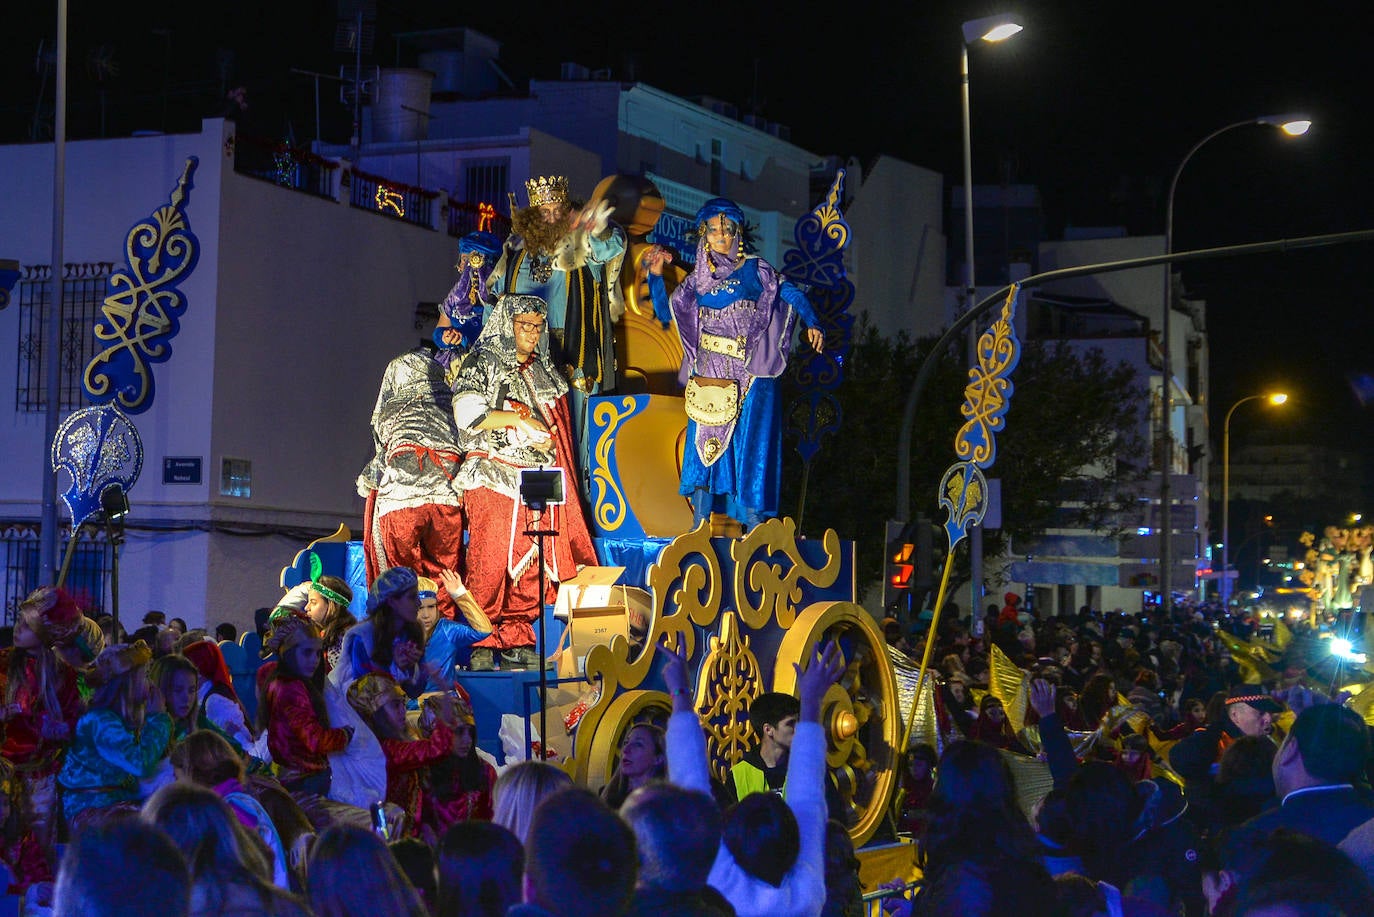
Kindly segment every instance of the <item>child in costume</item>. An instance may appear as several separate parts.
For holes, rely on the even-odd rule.
[[[256,739],[248,724],[248,716],[234,688],[231,675],[222,651],[217,643],[207,640],[188,644],[183,651],[185,658],[194,665],[200,677],[198,690],[199,712],[198,723],[201,728],[211,728],[225,737],[241,756],[252,754]]]
[[[279,608],[270,619],[270,630],[263,646],[263,653],[279,657],[263,688],[262,721],[268,733],[268,745],[282,785],[290,792],[329,796],[331,779],[328,755],[345,749],[353,739],[354,727],[331,728],[322,690],[320,631],[305,613]]]
[[[69,633],[63,633],[54,637],[53,648],[59,658],[76,672],[79,693],[84,706],[94,690],[87,682],[87,677],[95,660],[107,644],[105,633],[98,622],[83,614]]]
[[[23,895],[33,885],[52,882],[55,877],[53,867],[45,850],[36,839],[33,831],[22,820],[16,798],[20,789],[14,766],[6,759],[0,757],[0,860],[10,873],[6,893],[12,895]]]
[[[417,834],[423,811],[422,789],[428,768],[451,754],[453,735],[443,723],[432,719],[426,724],[430,729],[424,738],[418,738],[407,722],[405,693],[395,681],[385,675],[369,674],[356,679],[348,690],[348,701],[365,720],[380,740],[386,756],[387,780],[387,800],[409,813],[407,834]]]
[[[417,697],[423,690],[427,676],[420,663],[423,656],[423,632],[418,622],[419,601],[417,575],[408,567],[392,567],[382,572],[373,583],[368,598],[368,617],[345,633],[340,663],[329,673],[330,681],[345,691],[354,679],[366,674],[379,674],[391,676],[409,696]]]
[[[347,682],[340,683],[335,680],[340,667],[329,670],[327,664],[321,663],[317,674],[311,680],[323,701],[324,721],[337,729],[346,728],[352,730],[352,738],[345,746],[328,753],[329,781],[328,800],[362,810],[365,825],[367,808],[385,795],[386,783],[385,755],[378,740],[346,699]],[[274,676],[278,665],[277,660],[269,660],[260,667],[257,674],[259,710],[263,707],[266,683]],[[310,622],[318,636],[320,631],[307,612],[279,607],[272,615],[294,615]],[[302,609],[308,607],[310,594],[317,591],[313,582],[300,585]],[[273,646],[265,643],[262,652],[264,658],[274,655]],[[272,758],[270,734],[266,733],[268,741],[263,757]],[[319,582],[334,591],[329,582],[333,577],[319,577]],[[313,810],[312,821],[320,823],[321,811]],[[259,728],[265,729],[265,719],[259,716]],[[324,821],[332,821],[334,816],[330,814]],[[342,646],[339,658],[343,664]],[[262,748],[261,735],[257,747]]]
[[[492,624],[456,572],[447,569],[443,573],[445,590],[459,609],[462,620],[450,620],[441,616],[438,604],[438,583],[426,577],[418,577],[420,606],[418,620],[424,633],[424,664],[427,674],[426,693],[447,690],[454,678],[456,667],[469,664],[473,645],[491,632]]]
[[[0,724],[4,735],[0,755],[15,767],[19,818],[44,849],[50,849],[55,837],[55,825],[50,815],[56,810],[56,776],[61,766],[63,750],[85,708],[79,694],[77,673],[60,660],[53,647],[74,637],[85,617],[66,592],[45,587],[34,592],[20,605],[14,627],[13,646],[0,651]]]
[[[108,646],[96,660],[90,681],[97,686],[87,713],[80,718],[58,779],[66,820],[72,833],[87,824],[97,823],[116,814],[135,811],[141,800],[140,783],[153,775],[168,752],[172,733],[172,718],[165,712],[162,696],[148,681],[147,668],[153,653],[144,641]]]
[[[451,753],[430,767],[427,803],[422,810],[423,832],[441,839],[453,824],[467,820],[490,820],[493,816],[493,792],[497,775],[492,765],[479,756],[476,741],[475,720],[470,702],[455,693],[427,694],[422,700],[422,723],[427,716],[448,728],[452,735]]]
[[[199,675],[194,665],[181,654],[173,653],[156,657],[148,666],[148,677],[155,691],[161,695],[166,713],[172,719],[172,733],[168,754],[191,733],[199,728],[200,710],[198,695]],[[175,776],[170,759],[163,759],[151,777],[141,782],[140,795],[145,799],[162,786],[175,781]]]
[[[326,669],[326,673],[330,672],[339,664],[344,636],[349,629],[358,623],[349,609],[354,594],[348,583],[339,577],[328,575],[322,575],[311,582],[305,612],[320,629]]]
[[[199,716],[198,687],[199,675],[195,666],[182,655],[173,653],[158,657],[150,663],[148,671],[149,679],[162,696],[165,710],[172,720],[173,725],[172,742],[179,742],[197,728]]]

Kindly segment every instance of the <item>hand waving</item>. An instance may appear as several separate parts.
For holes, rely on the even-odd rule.
[[[1032,708],[1042,719],[1056,712],[1056,688],[1052,683],[1043,679],[1033,679],[1030,684],[1029,701]]]
[[[442,582],[446,590],[455,600],[463,595],[467,590],[461,576],[455,571],[448,569],[443,569],[440,574]]]
[[[686,642],[681,635],[676,635],[672,638],[675,642],[671,649],[667,643],[667,639],[655,649],[665,657],[665,663],[662,671],[665,687],[672,701],[674,712],[692,709],[692,682],[688,667],[686,648]]]
[[[809,664],[804,671],[798,663],[793,664],[797,674],[797,686],[801,711],[800,719],[806,721],[818,721],[821,701],[829,687],[839,681],[846,667],[843,655],[837,643],[833,640],[813,650]]]

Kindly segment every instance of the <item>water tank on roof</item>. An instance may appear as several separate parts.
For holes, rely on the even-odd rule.
[[[455,93],[462,92],[467,88],[464,84],[465,55],[461,49],[453,48],[439,49],[420,53],[418,60],[422,68],[432,71],[435,75],[431,90],[437,93]]]
[[[427,70],[408,68],[380,70],[378,98],[372,112],[372,142],[403,142],[427,139],[431,90],[435,74]]]

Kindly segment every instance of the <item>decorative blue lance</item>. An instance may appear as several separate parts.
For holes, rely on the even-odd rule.
[[[948,558],[952,558],[954,547],[965,538],[973,525],[981,522],[987,512],[989,497],[984,470],[992,466],[996,458],[996,433],[1003,429],[1014,386],[1010,377],[1019,362],[1021,350],[1013,322],[1020,291],[1019,285],[1013,285],[1004,303],[1000,317],[979,338],[976,349],[977,365],[968,369],[969,378],[960,412],[965,421],[956,434],[954,444],[956,457],[962,459],[947,469],[939,485],[938,502],[949,514],[944,526],[950,546]]]
[[[940,585],[928,629],[928,634],[908,715],[902,748],[909,745],[922,694],[954,563],[956,545],[966,537],[970,528],[982,521],[988,509],[989,495],[984,470],[992,466],[996,458],[996,434],[1003,429],[1014,387],[1010,377],[1019,362],[1021,350],[1013,322],[1020,291],[1020,285],[1013,285],[1006,298],[1000,316],[979,338],[976,348],[977,364],[969,369],[964,401],[960,409],[964,422],[954,438],[955,455],[961,459],[947,469],[940,482],[937,498],[948,514],[944,527],[949,544]]]
[[[0,259],[0,311],[9,305],[11,298],[11,292],[20,275],[18,262],[12,259]]]
[[[109,292],[101,307],[103,319],[94,326],[97,342],[110,342],[86,366],[83,383],[89,398],[98,405],[113,401],[130,413],[138,414],[151,408],[156,388],[149,364],[167,361],[171,354],[170,342],[179,330],[179,317],[188,305],[178,286],[195,269],[200,249],[199,241],[190,230],[185,211],[198,157],[188,157],[184,171],[168,202],[132,228],[126,238],[126,268],[116,271],[109,280]]]
[[[848,311],[856,290],[846,274],[842,255],[850,240],[850,230],[841,211],[845,172],[839,169],[827,196],[815,209],[798,220],[793,233],[798,248],[785,252],[781,274],[807,291],[826,337],[826,350],[796,364],[795,377],[802,390],[802,396],[788,408],[788,430],[798,436],[796,448],[805,463],[809,463],[819,450],[821,437],[838,429],[842,420],[842,412],[834,393],[843,378],[843,364],[849,350],[853,320]]]
[[[102,508],[101,495],[110,485],[117,484],[127,493],[140,475],[143,458],[143,448],[138,432],[129,418],[115,405],[101,405],[76,410],[62,422],[51,445],[51,462],[53,473],[66,469],[72,481],[61,497],[71,518],[73,538],[83,524]]]

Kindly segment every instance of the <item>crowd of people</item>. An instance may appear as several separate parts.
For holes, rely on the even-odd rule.
[[[540,760],[511,761],[500,771],[476,748],[473,709],[464,691],[426,660],[420,608],[435,605],[434,586],[403,567],[379,575],[368,595],[369,616],[345,629],[330,652],[321,634],[349,598],[334,578],[311,584],[312,600],[273,609],[266,622],[252,717],[234,689],[219,641],[155,614],[132,636],[88,617],[63,590],[39,589],[24,602],[0,662],[3,693],[4,862],[24,912],[66,915],[442,915],[743,914],[818,913],[825,898],[826,810],[821,698],[845,670],[837,646],[826,645],[799,676],[787,799],[762,789],[723,811],[709,792],[708,762],[684,653],[665,651],[665,678],[675,711],[663,724],[639,722],[626,731],[613,777],[599,794],[577,787],[558,765]]]
[[[61,590],[41,589],[24,602],[0,662],[3,713],[4,861],[26,913],[93,914],[165,914],[856,915],[864,912],[856,853],[834,808],[835,787],[826,769],[822,699],[847,668],[836,644],[821,645],[799,674],[797,696],[765,692],[745,712],[761,742],[719,785],[712,778],[688,660],[681,648],[659,647],[672,715],[626,729],[612,777],[598,794],[577,786],[556,763],[524,759],[501,767],[478,749],[472,704],[452,678],[456,662],[428,657],[422,617],[434,617],[438,584],[392,567],[373,581],[365,620],[339,628],[351,596],[342,580],[321,578],[297,606],[280,606],[266,619],[253,705],[241,702],[215,636],[157,617],[129,636],[91,619]],[[939,746],[915,744],[906,757],[893,827],[916,844],[917,871],[892,877],[881,905],[891,913],[1124,915],[1374,914],[1374,802],[1369,727],[1344,701],[1314,689],[1316,635],[1296,632],[1271,684],[1247,683],[1236,640],[1254,641],[1253,622],[1203,608],[1140,616],[1092,613],[1042,619],[1012,606],[978,623],[952,616],[937,632]],[[916,650],[926,634],[887,621],[895,651]],[[1036,790],[1018,758],[1048,770],[1049,784]],[[1007,697],[1007,673],[1025,673],[1024,697]]]
[[[369,915],[858,917],[866,906],[915,915],[1315,915],[1374,916],[1374,800],[1369,730],[1302,627],[1262,665],[1236,648],[1255,645],[1257,621],[1210,607],[1039,618],[1013,595],[978,620],[947,614],[935,634],[918,620],[882,622],[893,651],[919,658],[934,640],[936,740],[893,755],[902,778],[883,840],[913,842],[917,869],[890,878],[878,903],[865,904],[841,787],[826,768],[825,694],[850,672],[837,644],[818,645],[797,673],[797,695],[761,691],[743,713],[757,742],[720,782],[713,779],[684,647],[657,647],[671,714],[626,728],[609,781],[592,793],[545,759],[498,762],[478,748],[476,715],[456,671],[544,667],[533,626],[558,583],[597,560],[577,488],[587,452],[587,396],[614,389],[614,292],[627,242],[605,202],[578,209],[562,177],[533,179],[509,240],[475,232],[460,245],[462,277],[445,303],[432,343],[390,363],[371,422],[376,453],[357,481],[366,500],[367,616],[357,621],[348,582],[317,571],[258,622],[263,658],[249,696],[241,696],[224,655],[238,635],[227,623],[211,634],[153,612],[134,633],[86,615],[69,593],[44,587],[25,599],[0,650],[0,855],[23,913],[73,915]],[[651,245],[638,264],[660,322],[678,326],[688,420],[680,488],[699,524],[722,512],[749,528],[777,513],[781,412],[776,389],[800,318],[812,349],[826,343],[807,299],[750,249],[743,208],[716,198],[700,209],[695,264],[678,278],[672,251]],[[565,498],[530,504],[521,470],[564,468]],[[559,533],[547,549],[530,538],[534,512]]]
[[[990,606],[981,620],[947,618],[934,635],[939,684],[935,704],[940,748],[925,743],[910,750],[904,772],[901,825],[918,840],[921,875],[914,898],[891,897],[890,910],[920,914],[994,914],[1015,907],[1020,913],[1141,915],[1374,914],[1374,799],[1369,728],[1340,688],[1370,677],[1331,654],[1321,626],[1275,624],[1283,638],[1262,632],[1258,615],[1190,604],[1136,615],[1081,610],[1077,615],[1041,618],[1022,608],[1012,592],[1003,607]],[[884,621],[888,643],[919,658],[927,634]],[[1043,786],[1017,763],[1033,761],[1049,775]]]

